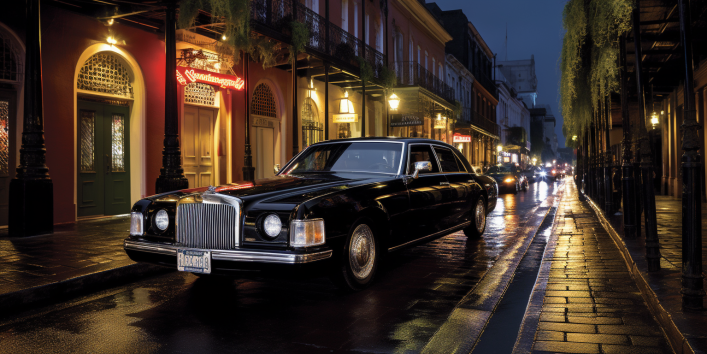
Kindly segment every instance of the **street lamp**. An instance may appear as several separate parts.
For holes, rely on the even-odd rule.
[[[396,95],[394,91],[393,92],[389,98],[388,100],[389,104],[391,110],[397,110],[399,106],[400,102],[400,100],[398,96]]]
[[[535,164],[536,166],[537,158],[532,158],[532,162],[534,166]]]
[[[577,135],[573,135],[572,140],[573,141],[577,141],[578,137]]]
[[[654,111],[651,116],[651,120],[650,121],[652,125],[652,128],[655,129],[655,128],[659,123],[659,118],[656,112]]]
[[[497,147],[497,151],[500,152],[503,150],[503,147],[500,143]]]
[[[553,165],[557,164],[556,163],[556,160],[553,160]]]

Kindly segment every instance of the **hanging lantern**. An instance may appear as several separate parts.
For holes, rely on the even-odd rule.
[[[438,113],[434,123],[434,129],[445,129],[446,127],[446,117],[442,117],[441,114],[442,113]]]
[[[577,135],[573,135],[572,139],[573,141],[577,141],[578,137]]]
[[[339,109],[339,114],[353,114],[355,113],[354,109],[353,104],[348,98],[348,91],[345,91],[345,96],[344,98],[340,100]]]
[[[397,110],[399,106],[400,102],[400,98],[393,92],[389,98],[388,100],[391,110]]]
[[[653,127],[653,129],[660,123],[659,118],[656,112],[653,112],[650,121]]]

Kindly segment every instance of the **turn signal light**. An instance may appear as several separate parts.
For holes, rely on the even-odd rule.
[[[139,212],[131,212],[130,235],[133,236],[139,236],[143,235],[143,214]]]
[[[294,247],[307,247],[321,245],[325,243],[325,239],[324,220],[319,218],[320,219],[298,220],[292,220],[290,228],[290,244]]]

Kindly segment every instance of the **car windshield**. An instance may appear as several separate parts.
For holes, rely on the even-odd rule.
[[[512,173],[514,168],[511,166],[492,166],[487,172],[487,174],[508,174]]]
[[[402,152],[403,144],[379,142],[343,142],[311,146],[293,161],[283,175],[311,173],[356,172],[363,172],[397,174],[399,169]]]

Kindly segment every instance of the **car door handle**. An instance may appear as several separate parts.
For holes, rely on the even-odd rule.
[[[440,182],[440,185],[450,185],[450,183],[448,182]]]

